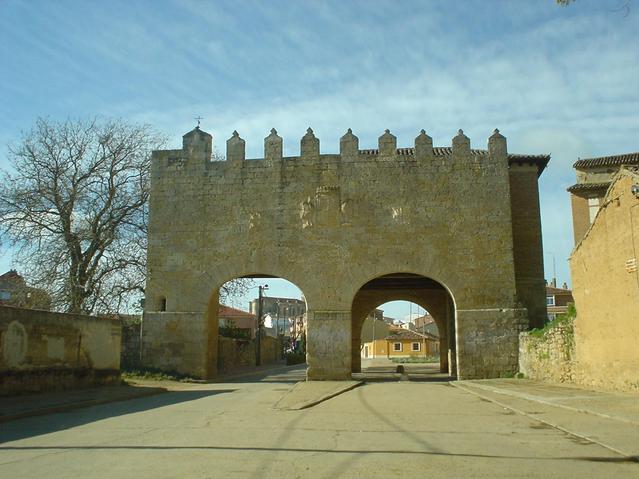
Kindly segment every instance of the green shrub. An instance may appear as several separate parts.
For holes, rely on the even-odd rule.
[[[124,381],[140,379],[149,380],[154,380],[158,381],[165,380],[185,382],[196,381],[196,379],[184,374],[172,371],[162,371],[158,369],[150,368],[146,368],[142,369],[129,369],[121,371],[121,376]]]
[[[290,352],[285,354],[286,365],[290,365],[301,364],[306,362],[306,357],[305,353],[297,352]]]

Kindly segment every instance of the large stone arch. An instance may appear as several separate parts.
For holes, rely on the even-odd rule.
[[[274,129],[264,141],[265,153],[262,161],[246,161],[244,141],[235,133],[227,142],[227,161],[211,161],[212,137],[198,128],[184,135],[182,149],[155,151],[152,157],[147,287],[142,343],[144,364],[205,377],[215,376],[207,358],[214,335],[216,288],[227,279],[256,272],[286,278],[303,290],[308,303],[308,379],[349,379],[353,368],[353,300],[363,284],[386,274],[406,271],[435,279],[454,294],[456,372],[459,379],[493,377],[517,371],[518,331],[543,320],[544,299],[537,178],[549,160],[549,156],[508,154],[505,139],[498,131],[489,138],[487,150],[470,149],[470,140],[460,131],[449,147],[433,148],[431,139],[422,131],[415,140],[414,148],[397,148],[396,138],[388,131],[379,138],[378,149],[360,150],[357,137],[349,130],[340,140],[339,154],[320,154],[319,141],[310,130],[302,139],[300,156],[284,158],[282,140]]]

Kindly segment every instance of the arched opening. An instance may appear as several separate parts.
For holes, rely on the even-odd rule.
[[[422,367],[421,371],[427,373],[428,369],[440,372],[452,377],[456,377],[455,316],[454,299],[448,289],[441,283],[428,277],[411,273],[397,273],[380,276],[369,281],[360,288],[354,298],[352,308],[352,373],[366,373],[366,366],[378,372],[385,370],[391,372],[396,366],[392,358],[411,357],[432,361],[432,355],[436,353],[438,357],[434,366]],[[395,301],[409,307],[408,313],[409,317],[396,318]],[[376,332],[371,330],[371,325],[376,326]],[[414,314],[410,304],[414,305]],[[370,356],[374,354],[374,362]]]
[[[215,361],[218,375],[231,374],[239,370],[249,370],[255,367],[282,364],[306,364],[306,354],[307,306],[305,297],[300,288],[288,280],[267,274],[252,274],[234,278],[224,283],[212,297],[209,307],[209,323],[217,332],[217,354],[210,359]]]
[[[410,301],[394,300],[377,306],[366,316],[360,331],[360,352],[361,370],[365,377],[371,378],[377,375],[384,375],[395,370],[400,363],[412,377],[429,378],[441,378],[442,364],[440,330],[444,326],[420,305]]]

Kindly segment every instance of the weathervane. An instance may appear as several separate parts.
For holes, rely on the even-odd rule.
[[[196,121],[197,119],[197,126],[199,129],[200,125],[200,121],[204,118],[198,116],[198,117],[195,118]]]

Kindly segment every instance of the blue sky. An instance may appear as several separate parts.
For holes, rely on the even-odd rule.
[[[168,135],[173,145],[179,147],[181,135],[194,126],[194,116],[204,116],[202,125],[221,147],[235,128],[247,142],[247,155],[261,157],[262,140],[274,126],[284,138],[286,154],[298,154],[299,139],[310,124],[320,139],[322,152],[337,152],[339,138],[350,126],[359,137],[361,147],[375,147],[378,136],[388,127],[398,137],[399,146],[409,146],[423,127],[439,146],[449,145],[458,128],[463,128],[474,146],[482,149],[495,126],[508,138],[510,152],[552,154],[552,162],[540,180],[543,229],[547,278],[552,276],[552,254],[556,261],[558,280],[569,282],[568,257],[572,247],[570,204],[565,188],[575,181],[571,164],[579,158],[638,150],[639,108],[639,4],[632,4],[628,16],[617,10],[624,0],[578,0],[567,9],[556,6],[554,0],[468,1],[185,1],[0,1],[0,167],[6,167],[6,146],[30,128],[39,115],[59,119],[104,115],[151,124]],[[11,253],[1,252],[0,270],[11,266]]]

